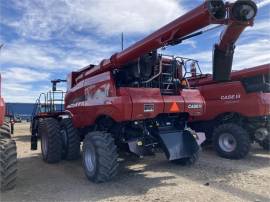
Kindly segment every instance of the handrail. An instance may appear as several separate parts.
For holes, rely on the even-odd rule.
[[[160,61],[159,66],[159,70],[158,74],[155,75],[146,81],[142,82],[144,83],[148,83],[152,81],[156,78],[162,74],[162,66],[163,68],[162,63],[163,65],[162,61],[163,63],[163,58],[161,58]]]
[[[50,91],[46,93],[41,93],[35,103],[35,105],[32,114],[32,119],[38,114],[42,112],[48,113],[53,112],[61,112],[65,109],[63,108],[64,102],[64,98],[65,92],[63,91],[58,90],[56,91]],[[60,105],[60,109],[57,108],[58,105]],[[57,94],[61,96],[57,97]]]

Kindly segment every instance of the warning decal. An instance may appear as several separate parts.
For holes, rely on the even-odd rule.
[[[170,112],[180,112],[180,109],[176,102],[173,102],[173,103],[170,108]]]

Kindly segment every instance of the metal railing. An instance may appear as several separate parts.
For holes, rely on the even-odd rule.
[[[63,112],[64,110],[64,100],[65,92],[60,90],[55,90],[57,91],[50,91],[46,93],[42,93],[40,94],[38,99],[36,100],[32,114],[32,118],[39,114],[40,113],[48,113]]]

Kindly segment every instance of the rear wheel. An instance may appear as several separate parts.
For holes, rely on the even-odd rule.
[[[1,127],[1,129],[2,129],[6,131],[8,132],[6,133],[11,133],[11,132],[9,124],[5,123],[7,124],[3,124]]]
[[[0,168],[1,176],[0,180],[1,184],[1,191],[9,190],[15,187],[16,176],[17,170],[17,158],[16,145],[15,141],[7,138],[1,138],[0,141]]]
[[[60,125],[58,121],[56,119],[52,118],[47,118],[43,120],[43,121],[39,123],[39,127],[38,131],[39,135],[41,138],[41,147],[43,160],[48,163],[56,163],[60,161],[61,160],[62,152],[62,143],[60,129]]]
[[[61,124],[61,131],[63,146],[63,151],[62,156],[64,159],[71,160],[75,160],[79,158],[80,156],[80,137],[78,132],[76,128],[74,128],[72,123],[71,119],[63,119],[60,124]]]
[[[240,159],[245,157],[248,153],[250,149],[250,139],[248,134],[246,130],[245,130],[241,127],[235,124],[229,123],[228,124],[224,124],[220,125],[216,128],[215,129],[213,135],[213,145],[218,155],[225,158],[232,159]]]
[[[3,128],[1,126],[0,128],[0,132],[1,138],[11,138],[10,132],[9,132]]]
[[[8,122],[4,122],[3,126],[5,126],[9,128],[10,128],[10,123]]]
[[[117,158],[118,160],[117,148],[112,137],[110,133],[95,131],[97,132],[92,132],[87,135],[84,140],[83,145],[83,164],[86,176],[88,177],[88,179],[94,182],[105,182],[110,180],[116,176],[118,168],[118,163]]]

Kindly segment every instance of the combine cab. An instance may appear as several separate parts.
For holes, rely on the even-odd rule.
[[[73,160],[80,157],[80,143],[83,142],[83,164],[86,176],[94,182],[104,182],[109,180],[117,174],[118,160],[118,153],[122,151],[132,153],[138,156],[150,155],[160,150],[164,152],[168,160],[177,164],[191,164],[195,162],[198,156],[200,145],[205,140],[204,133],[197,133],[187,127],[190,116],[202,116],[205,109],[205,102],[198,89],[190,89],[184,76],[182,70],[190,59],[179,57],[162,55],[157,52],[158,48],[180,44],[184,40],[203,33],[203,31],[197,31],[211,24],[226,25],[226,29],[221,38],[221,42],[215,46],[213,64],[214,75],[216,80],[225,80],[229,78],[233,55],[234,43],[246,26],[251,26],[256,13],[256,5],[251,1],[239,1],[225,4],[220,0],[211,0],[206,2],[121,52],[113,55],[109,59],[105,59],[98,65],[90,65],[78,71],[72,72],[68,75],[67,85],[68,87],[64,102],[64,110],[60,111],[51,110],[44,112],[38,112],[33,116],[31,149],[37,149],[37,139],[41,139],[42,156],[45,162],[56,163],[62,159]],[[49,108],[56,109],[47,97],[46,107],[49,102]],[[222,62],[222,69],[217,68]],[[53,86],[53,92],[57,89]]]

